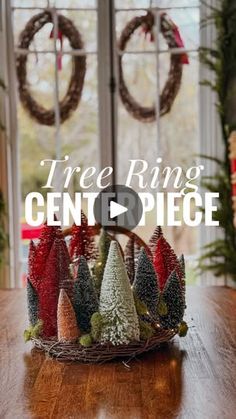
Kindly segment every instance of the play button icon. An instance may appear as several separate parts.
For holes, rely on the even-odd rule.
[[[128,208],[123,206],[123,205],[116,203],[118,202],[112,201],[110,203],[110,218],[113,218],[118,216],[128,211]]]
[[[137,226],[142,216],[143,209],[142,202],[137,193],[132,189],[123,185],[112,185],[102,191],[97,197],[94,204],[94,215],[96,222],[100,224],[104,227],[108,227],[116,226],[125,228],[131,230]]]

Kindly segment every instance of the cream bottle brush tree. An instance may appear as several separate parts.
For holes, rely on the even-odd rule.
[[[101,288],[101,289],[99,310],[102,316],[103,324],[101,334],[101,343],[110,342],[114,345],[127,344],[130,342],[139,340],[140,338],[139,321],[135,306],[133,294],[123,260],[117,242],[112,241],[110,247]]]

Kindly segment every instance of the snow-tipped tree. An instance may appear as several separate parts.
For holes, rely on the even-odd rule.
[[[133,284],[134,279],[137,266],[138,259],[140,251],[140,246],[136,239],[135,241],[135,236],[132,234],[127,243],[124,252],[124,258],[125,264],[129,279],[131,284]]]
[[[78,275],[77,279],[74,284],[74,290],[72,303],[74,308],[78,325],[82,333],[86,333],[90,332],[91,326],[90,320],[93,314],[98,311],[98,301],[97,296],[89,270],[86,260],[84,256],[80,256],[78,263]]]
[[[153,256],[154,256],[157,244],[158,239],[162,236],[163,236],[162,228],[160,226],[156,226],[156,227],[150,239],[148,244],[150,251],[152,255]]]
[[[149,312],[153,319],[158,320],[157,306],[158,306],[160,292],[156,275],[153,265],[144,248],[141,248],[140,255],[138,261],[137,269],[133,286],[133,291],[135,295],[139,300],[145,304]]]
[[[118,245],[116,241],[112,241],[110,247],[108,256],[101,288],[99,312],[101,313],[103,322],[101,334],[101,342],[111,342],[113,345],[126,344],[133,341],[139,340],[140,336],[139,323],[133,296],[128,277],[122,257]]]
[[[183,296],[181,284],[179,278],[174,270],[169,277],[162,294],[163,299],[167,307],[167,314],[160,317],[160,323],[162,327],[167,328],[174,328],[179,325],[183,318],[185,308],[185,304]]]

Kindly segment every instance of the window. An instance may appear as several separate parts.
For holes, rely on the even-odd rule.
[[[77,109],[67,121],[54,127],[40,125],[28,116],[19,101],[17,106],[18,122],[18,133],[20,144],[20,164],[22,201],[21,216],[21,225],[24,230],[24,197],[30,191],[40,189],[47,173],[39,166],[40,159],[70,155],[71,164],[101,166],[116,163],[116,180],[120,183],[124,182],[124,176],[127,172],[129,159],[138,158],[145,158],[151,166],[155,166],[157,157],[162,157],[164,166],[180,166],[185,169],[195,163],[200,144],[198,131],[199,119],[199,69],[198,58],[200,10],[199,3],[195,0],[160,0],[156,1],[144,0],[109,1],[83,0],[58,0],[54,1],[38,0],[12,0],[12,16],[15,45],[15,53],[19,53],[18,42],[19,34],[31,17],[49,7],[55,6],[56,13],[60,13],[72,20],[83,37],[87,59],[87,68],[82,99]],[[152,8],[156,16],[165,11],[179,28],[189,59],[189,65],[184,65],[181,87],[170,113],[161,118],[157,114],[157,121],[150,123],[141,123],[128,114],[119,98],[117,88],[114,103],[113,128],[111,122],[111,96],[109,88],[111,74],[110,63],[115,64],[114,73],[117,77],[116,63],[119,52],[115,38],[119,39],[122,30],[128,21],[135,16],[145,14],[147,8]],[[158,43],[149,41],[137,29],[128,45],[123,58],[124,76],[132,94],[139,102],[148,105],[157,104],[159,94],[166,80],[169,66],[170,54],[163,38],[158,36]],[[27,68],[30,87],[35,98],[47,108],[58,106],[55,88],[58,82],[59,99],[63,97],[67,86],[71,63],[70,48],[67,41],[63,39],[62,70],[57,67],[53,39],[49,38],[53,26],[48,23],[34,38],[29,51]],[[183,252],[191,259],[198,252],[199,244],[198,229],[187,227],[174,227],[166,229],[166,235],[178,253]],[[154,220],[151,213],[146,228],[136,230],[147,241],[154,227]],[[27,240],[23,240],[23,276],[26,276]],[[111,30],[115,36],[112,48],[110,42]],[[71,189],[78,190],[76,182]],[[56,48],[60,51],[59,41]]]

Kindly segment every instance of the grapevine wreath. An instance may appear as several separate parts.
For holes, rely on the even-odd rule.
[[[73,225],[70,229],[63,231],[58,227],[45,224],[41,231],[39,242],[30,242],[27,287],[27,295],[29,322],[29,327],[24,333],[25,341],[31,340],[36,348],[61,361],[104,362],[116,358],[131,358],[154,349],[162,343],[170,340],[177,334],[185,336],[188,328],[183,319],[185,308],[185,267],[183,254],[179,259],[164,237],[161,227],[156,228],[148,244],[144,243],[136,234],[116,226],[102,231],[100,224],[90,228],[86,215],[81,212],[81,226]],[[127,234],[128,241],[123,252],[114,234]],[[99,234],[98,249],[94,237]],[[64,240],[69,233],[70,239]]]
[[[16,66],[19,88],[19,93],[20,99],[24,107],[30,115],[33,118],[41,124],[51,126],[55,124],[55,114],[54,109],[46,109],[35,100],[31,95],[27,79],[27,59],[28,55],[19,53],[16,60]],[[64,97],[59,103],[60,115],[60,121],[64,122],[77,107],[81,97],[86,69],[86,56],[72,56],[72,72],[67,91]],[[18,47],[21,49],[29,49],[30,45],[33,40],[35,35],[45,24],[53,22],[53,16],[50,10],[45,10],[45,11],[34,16],[30,19],[21,33]],[[57,15],[58,23],[58,29],[62,35],[68,38],[70,45],[73,49],[85,49],[81,35],[71,20],[59,14]]]
[[[178,93],[181,84],[183,64],[188,63],[188,58],[186,54],[171,54],[170,61],[170,67],[167,80],[160,96],[160,116],[162,116],[169,112]],[[156,111],[154,106],[150,107],[145,107],[139,104],[131,95],[125,81],[123,72],[122,61],[123,54],[119,56],[119,89],[121,99],[127,111],[136,119],[143,122],[151,122],[155,120],[156,116]],[[153,13],[149,10],[145,16],[137,16],[130,20],[122,31],[118,45],[119,51],[125,51],[127,44],[136,30],[141,26],[146,34],[151,33],[151,40],[153,40],[153,30],[155,19]],[[177,27],[168,16],[165,12],[160,17],[160,31],[167,43],[169,49],[183,47],[183,43]]]

